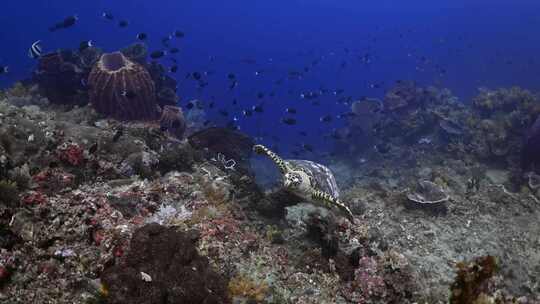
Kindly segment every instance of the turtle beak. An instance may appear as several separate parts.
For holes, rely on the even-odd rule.
[[[283,184],[285,188],[289,188],[291,187],[291,183],[289,179],[284,179],[283,182]]]

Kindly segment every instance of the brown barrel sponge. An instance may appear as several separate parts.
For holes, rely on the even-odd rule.
[[[149,73],[143,66],[128,59],[120,52],[115,52],[102,55],[100,59],[94,66],[88,78],[89,92],[90,100],[97,112],[121,120],[153,120],[158,118],[158,113],[154,83]]]

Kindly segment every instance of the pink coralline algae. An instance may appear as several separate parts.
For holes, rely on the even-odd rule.
[[[84,161],[84,151],[82,147],[75,143],[65,143],[58,147],[56,151],[57,156],[59,160],[63,161],[73,166],[77,166],[81,165]]]
[[[23,196],[22,200],[21,200],[23,204],[28,205],[43,205],[47,202],[47,198],[43,193],[36,191],[32,191]]]
[[[385,284],[383,277],[377,274],[377,263],[375,259],[371,257],[362,257],[359,262],[359,266],[355,273],[355,278],[359,288],[361,292],[364,297],[380,296],[384,295],[386,289]]]

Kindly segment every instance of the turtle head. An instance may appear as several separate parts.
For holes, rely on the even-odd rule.
[[[267,149],[262,145],[254,145],[252,149],[253,149],[253,153],[254,152],[257,154],[265,154]]]
[[[290,189],[295,189],[299,187],[301,185],[302,181],[302,176],[299,174],[295,172],[288,172],[284,174],[283,179],[283,183],[285,188]]]

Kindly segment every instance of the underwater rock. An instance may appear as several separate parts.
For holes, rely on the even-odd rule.
[[[191,135],[188,139],[190,144],[197,149],[206,149],[211,153],[213,157],[217,157],[218,152],[222,154],[228,159],[232,159],[236,161],[236,163],[246,162],[249,158],[252,152],[252,148],[255,142],[250,137],[242,133],[227,128],[213,127],[202,130]]]
[[[106,269],[101,276],[102,282],[107,293],[107,303],[113,304],[140,303],[171,304],[175,303],[212,304],[230,303],[227,293],[227,282],[211,269],[207,258],[199,255],[192,239],[187,233],[177,231],[173,228],[169,228],[153,223],[136,230],[132,238],[129,250],[121,263]]]
[[[322,219],[332,216],[331,212],[327,209],[323,207],[316,206],[312,204],[306,203],[300,203],[292,206],[286,207],[286,220],[289,225],[290,226],[300,231],[304,230],[307,228],[306,224],[311,216],[311,214],[318,214],[318,217]],[[295,203],[299,201],[299,198],[291,202]]]
[[[451,136],[459,136],[463,134],[463,131],[461,126],[457,123],[450,120],[441,120],[439,123],[440,128],[448,135]]]
[[[379,99],[369,98],[364,99],[356,101],[351,104],[351,110],[354,115],[349,121],[350,125],[356,128],[361,129],[364,134],[368,135],[372,133],[373,126],[381,119],[381,114],[383,107],[383,103]]]
[[[526,134],[521,153],[521,168],[525,171],[539,167],[540,161],[540,115],[528,130]]]
[[[504,184],[508,182],[509,180],[510,174],[509,172],[505,170],[490,169],[485,171],[485,176],[488,180],[494,184],[498,185],[499,184]]]
[[[186,127],[186,122],[181,108],[174,106],[164,106],[162,112],[160,120],[160,127],[162,131],[166,131],[175,137],[181,139],[185,133]]]
[[[87,103],[88,99],[84,92],[83,80],[86,79],[87,73],[77,65],[79,60],[74,54],[68,51],[59,51],[47,54],[39,58],[38,69],[34,76],[34,81],[39,84],[40,89],[45,97],[46,96],[51,103],[75,105],[82,105]]]
[[[149,120],[156,119],[158,114],[156,98],[155,85],[148,72],[143,66],[128,59],[120,52],[103,54],[90,73],[88,81],[90,88],[90,99],[97,112],[121,120]]]
[[[306,220],[307,234],[309,238],[317,243],[321,246],[322,254],[325,258],[331,258],[336,256],[339,250],[339,239],[337,233],[337,224],[333,217],[327,215],[323,216],[318,212],[312,212]]]
[[[516,111],[523,112],[521,113],[537,116],[540,110],[540,104],[538,104],[538,97],[531,93],[530,91],[522,89],[518,87],[514,87],[507,89],[503,88],[495,90],[489,90],[486,88],[479,88],[479,95],[473,99],[473,106],[474,110],[482,115],[482,117],[492,117],[497,113],[503,113],[507,114]]]
[[[384,98],[384,107],[385,111],[391,112],[411,106],[416,104],[417,98],[417,89],[415,83],[411,81],[402,81],[397,83],[397,85],[387,92]]]

